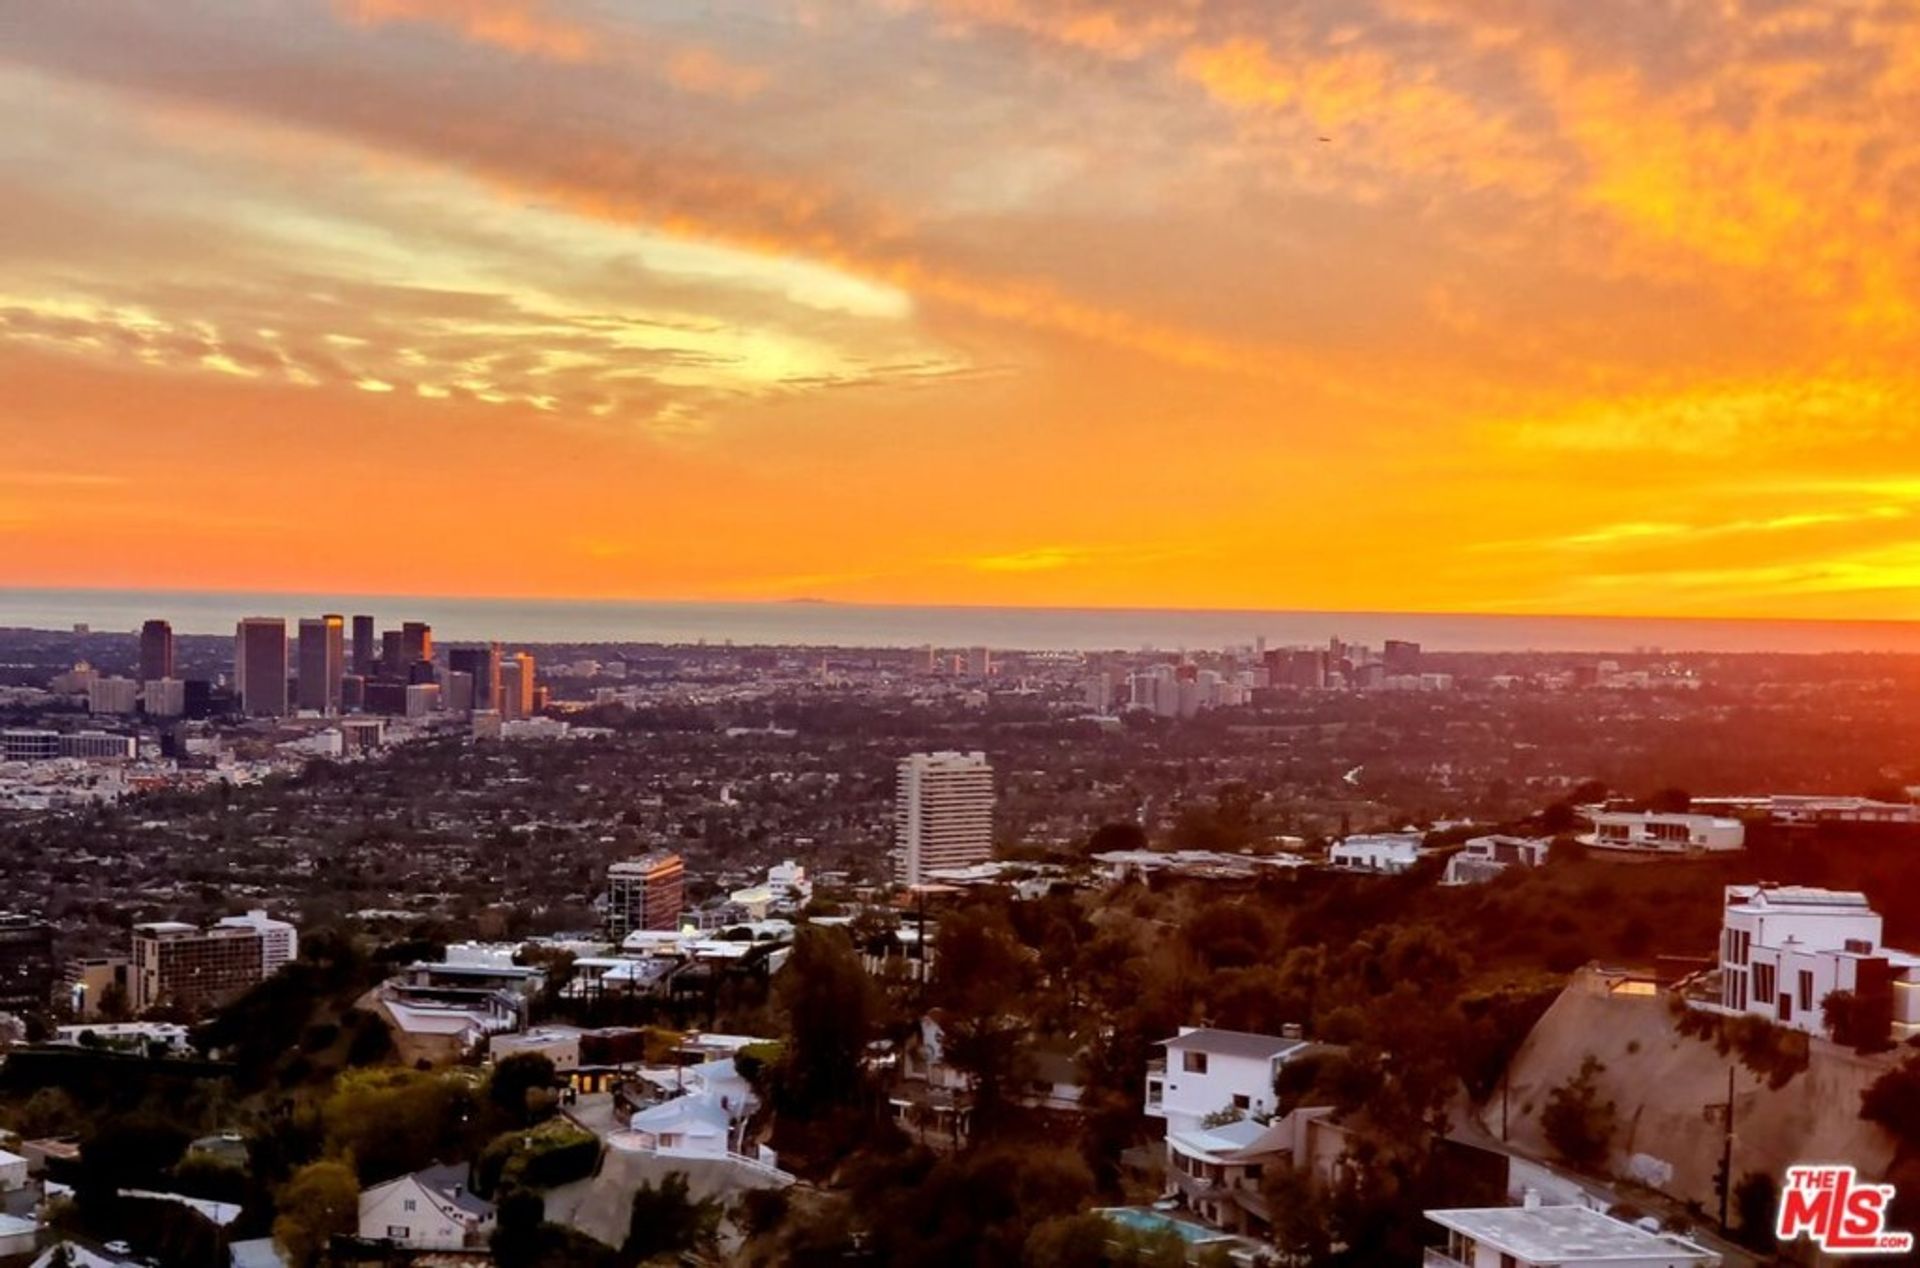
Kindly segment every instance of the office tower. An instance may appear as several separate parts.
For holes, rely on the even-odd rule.
[[[326,713],[338,713],[342,708],[341,683],[345,668],[345,631],[343,618],[335,613],[316,618],[302,619],[299,624],[299,644],[298,701],[300,709]]]
[[[20,914],[0,914],[0,1012],[43,1014],[50,1006],[55,977],[52,927],[46,921]]]
[[[88,686],[88,698],[89,712],[95,714],[130,714],[136,711],[139,685],[133,679],[116,677],[95,678]]]
[[[346,674],[341,678],[341,712],[355,712],[364,708],[364,691],[367,679],[359,674]]]
[[[173,677],[146,681],[142,686],[143,710],[149,718],[170,718],[183,716],[186,711],[186,682]]]
[[[1382,659],[1385,674],[1390,677],[1418,675],[1421,671],[1421,645],[1415,642],[1388,639],[1383,646]]]
[[[298,957],[298,930],[293,924],[270,917],[265,910],[255,909],[243,915],[226,917],[219,921],[216,927],[255,931],[262,940],[262,976],[270,976]]]
[[[101,1020],[103,1004],[117,987],[122,1009],[130,1008],[132,999],[131,964],[125,956],[103,956],[69,961],[64,972],[64,997],[70,1002],[75,1021]]]
[[[968,656],[968,671],[972,676],[984,678],[992,675],[993,667],[990,649],[983,647],[978,647],[971,650]]]
[[[944,752],[914,754],[900,760],[897,766],[895,824],[898,854],[897,877],[904,885],[923,885],[932,871],[964,867],[992,859],[993,771],[983,752]]]
[[[938,653],[931,645],[918,648],[914,657],[915,672],[927,676],[932,676],[938,672]]]
[[[423,718],[439,710],[441,699],[441,687],[436,683],[411,683],[406,686],[404,701],[405,716],[409,718]]]
[[[684,865],[678,853],[657,851],[643,856],[612,864],[608,867],[607,926],[609,935],[616,943],[635,930],[674,930],[679,927],[684,887]]]
[[[534,658],[529,654],[522,652],[505,658],[499,666],[500,678],[499,698],[495,707],[505,721],[533,716],[536,688],[536,672]]]
[[[352,619],[352,672],[364,678],[371,675],[380,652],[375,627],[375,618],[370,615],[355,615]]]
[[[236,626],[235,683],[242,712],[248,716],[285,716],[288,712],[288,655],[286,621],[281,618],[252,617],[244,619]]]
[[[140,680],[144,682],[174,677],[174,644],[172,627],[168,621],[153,619],[144,622],[140,634]]]
[[[1097,714],[1106,715],[1112,712],[1114,701],[1114,680],[1112,674],[1104,670],[1099,670],[1086,680],[1084,687],[1084,696],[1087,707]]]
[[[184,716],[190,719],[205,719],[212,716],[214,695],[212,683],[204,679],[187,679],[183,684]]]
[[[403,633],[399,630],[385,630],[381,636],[381,654],[379,660],[379,674],[384,677],[404,677]]]
[[[472,674],[451,668],[446,675],[443,686],[442,699],[447,711],[455,713],[470,713],[473,708],[473,698],[474,680]]]
[[[472,709],[497,709],[500,692],[501,649],[497,643],[476,648],[453,648],[448,653],[448,669],[469,674],[472,681]]]
[[[407,695],[411,684],[385,678],[376,678],[365,682],[362,689],[362,708],[365,713],[390,716],[404,716],[407,708]]]
[[[192,1014],[227,1001],[262,980],[265,955],[263,935],[256,929],[216,926],[205,931],[181,922],[155,922],[135,926],[132,932],[133,1006],[137,1013],[164,1003]]]
[[[423,622],[404,622],[402,629],[402,655],[407,663],[430,661],[432,657],[432,638],[430,625]]]

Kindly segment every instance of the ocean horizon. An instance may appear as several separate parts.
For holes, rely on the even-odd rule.
[[[1205,650],[1265,641],[1270,646],[1317,644],[1333,638],[1377,646],[1387,638],[1410,639],[1433,651],[1635,652],[1920,652],[1920,623],[1284,610],[889,605],[810,600],[727,602],[320,594],[257,592],[16,588],[0,591],[0,627],[61,630],[83,623],[98,631],[133,631],[147,618],[166,618],[182,634],[228,634],[242,617],[372,613],[384,629],[406,620],[427,620],[440,640],[539,643],[729,644],[840,647],[968,647],[1070,652],[1151,648]]]

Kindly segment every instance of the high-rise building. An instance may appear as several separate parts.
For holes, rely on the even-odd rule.
[[[140,635],[140,681],[151,681],[173,677],[175,668],[173,631],[169,621],[158,619],[144,621]]]
[[[385,677],[397,677],[404,681],[405,677],[403,646],[403,633],[399,630],[386,630],[381,633],[381,652],[379,660],[379,673]]]
[[[616,943],[635,930],[674,930],[679,927],[684,887],[684,864],[678,853],[657,851],[640,857],[612,864],[608,867],[607,926],[609,935]]]
[[[332,714],[340,712],[342,706],[341,683],[345,670],[345,629],[343,616],[329,613],[318,618],[303,618],[299,624],[298,669],[298,701],[300,709]]]
[[[95,714],[130,714],[136,711],[139,685],[134,679],[117,677],[99,677],[90,682],[88,688],[89,712]]]
[[[968,671],[972,676],[982,678],[991,676],[994,671],[991,650],[985,647],[975,647],[968,654]]]
[[[263,980],[265,953],[263,936],[257,929],[217,925],[203,932],[192,925],[178,922],[155,922],[135,926],[132,932],[133,1008],[138,1013],[164,1003],[194,1013],[223,1003]]]
[[[405,661],[409,664],[431,660],[433,652],[431,629],[429,624],[422,622],[404,622],[402,629],[402,654]]]
[[[1421,645],[1416,642],[1389,639],[1383,643],[1382,660],[1386,675],[1390,677],[1418,675],[1421,671]]]
[[[286,621],[282,618],[251,617],[239,622],[236,631],[235,660],[235,682],[242,712],[249,716],[284,717],[288,712],[288,655]]]
[[[142,683],[142,709],[149,718],[170,718],[183,716],[186,711],[186,682],[176,678],[163,678]]]
[[[474,709],[493,709],[498,707],[501,675],[501,653],[498,643],[475,648],[453,648],[448,653],[449,670],[467,673],[472,676],[472,703],[470,707]]]
[[[924,884],[932,871],[964,867],[992,859],[994,796],[992,770],[983,752],[946,752],[912,754],[898,762],[896,781],[895,833],[898,856],[897,877],[905,885]]]
[[[504,721],[532,716],[535,711],[536,671],[534,658],[530,654],[522,652],[502,659],[499,666],[499,695],[495,707]]]
[[[442,703],[448,712],[459,714],[471,713],[473,707],[474,680],[472,674],[450,668],[443,682]]]
[[[264,909],[254,909],[243,915],[225,917],[215,927],[251,930],[260,934],[262,945],[262,977],[270,976],[298,957],[298,930],[293,924],[270,917]]]
[[[442,692],[439,683],[411,683],[405,687],[404,716],[411,718],[424,718],[440,709]]]
[[[406,713],[409,684],[385,678],[377,678],[364,682],[362,690],[362,708],[365,713],[391,716],[402,716]]]
[[[361,614],[352,617],[352,672],[364,678],[371,675],[380,652],[375,627],[375,617]]]
[[[52,927],[45,921],[19,914],[0,914],[0,1012],[42,1014],[50,1007],[56,976]]]

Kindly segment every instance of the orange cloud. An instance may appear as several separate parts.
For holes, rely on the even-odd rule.
[[[587,62],[595,56],[596,42],[585,27],[549,16],[538,0],[334,0],[335,6],[350,22],[369,27],[395,23],[429,24],[454,30],[470,41],[517,54],[567,63]]]

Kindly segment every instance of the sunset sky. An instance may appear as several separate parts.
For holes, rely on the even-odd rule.
[[[125,0],[11,5],[0,34],[0,584],[504,595],[1920,618],[1920,7],[1911,0],[934,0]]]

